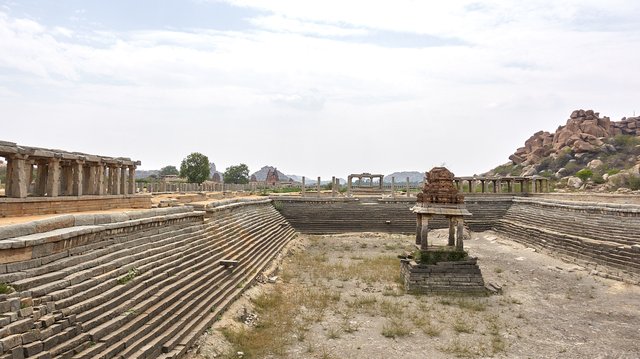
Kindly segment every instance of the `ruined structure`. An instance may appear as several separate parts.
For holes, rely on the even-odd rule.
[[[15,143],[0,141],[0,155],[7,160],[7,176],[5,193],[6,197],[23,198],[30,196],[45,196],[49,197],[66,196],[131,194],[135,192],[135,170],[140,161],[133,161],[128,158],[117,158],[51,149],[44,149],[35,147],[19,146]],[[35,186],[31,186],[35,179]]]
[[[7,216],[53,213],[62,213],[72,211],[105,209],[112,208],[149,208],[151,204],[148,198],[134,196],[136,192],[135,171],[140,162],[122,157],[117,158],[51,149],[23,146],[10,142],[0,141],[0,156],[7,160],[7,169],[5,191],[5,198],[0,198],[0,217]]]
[[[417,204],[411,209],[416,215],[416,245],[419,246],[420,254],[419,262],[407,259],[402,261],[401,270],[406,290],[410,292],[434,293],[443,292],[468,292],[485,293],[483,278],[476,258],[469,258],[463,247],[464,227],[463,217],[472,215],[467,210],[464,203],[464,197],[453,184],[454,175],[444,167],[436,167],[426,173],[426,179],[422,192],[417,195]],[[429,220],[433,216],[444,216],[449,224],[449,238],[446,246],[428,245]]]
[[[276,168],[270,168],[268,171],[265,182],[267,185],[274,186],[280,182],[278,172]]]
[[[347,182],[347,192],[349,196],[352,192],[366,193],[382,193],[383,187],[383,181],[384,175],[380,174],[363,173],[359,174],[349,174]],[[375,181],[377,178],[377,184]]]

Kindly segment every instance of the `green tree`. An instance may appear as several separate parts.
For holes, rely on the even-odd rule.
[[[208,157],[198,152],[194,152],[187,156],[182,162],[180,168],[180,176],[187,178],[188,181],[192,183],[201,183],[208,179],[210,170]]]
[[[163,167],[158,174],[163,177],[165,176],[172,175],[179,175],[180,173],[176,167],[171,165]]]
[[[585,168],[577,172],[576,175],[578,177],[583,181],[585,181],[593,176],[593,172],[589,169]]]
[[[246,164],[242,164],[235,166],[231,166],[226,169],[223,175],[224,183],[241,184],[245,184],[249,182],[249,170]]]

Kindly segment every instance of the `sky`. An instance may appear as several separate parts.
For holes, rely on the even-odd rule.
[[[407,170],[426,171],[443,163],[458,176],[481,173],[501,164],[537,130],[555,131],[575,109],[592,109],[616,121],[640,111],[640,2],[635,0],[422,1],[274,0],[0,0],[0,139],[26,145],[142,160],[141,170],[179,164],[190,152],[202,152],[221,169],[244,162],[253,172],[268,164],[288,174],[344,178],[351,173],[388,173]]]

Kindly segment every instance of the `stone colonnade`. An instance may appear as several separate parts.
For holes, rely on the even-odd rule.
[[[7,165],[5,196],[15,198],[26,198],[27,196],[46,197],[96,195],[119,195],[134,194],[136,190],[135,183],[135,171],[139,161],[132,161],[128,158],[115,158],[31,147],[19,146],[14,143],[0,141],[0,155],[6,159]]]
[[[542,193],[546,193],[550,191],[549,181],[548,178],[540,176],[533,176],[529,177],[458,177],[454,178],[454,184],[459,191],[465,193]],[[515,190],[518,183],[519,185],[518,191]]]

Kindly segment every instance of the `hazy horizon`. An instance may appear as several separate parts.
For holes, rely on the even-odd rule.
[[[56,1],[0,1],[0,88],[1,140],[34,146],[141,160],[143,171],[179,164],[190,152],[202,152],[222,171],[229,166],[245,162],[253,173],[268,164],[289,174],[328,178],[363,172],[387,174],[398,171],[425,171],[443,163],[459,176],[484,172],[502,163],[537,130],[555,131],[575,109],[591,109],[615,121],[639,111],[640,64],[640,3],[633,1],[538,0],[521,3],[494,0],[431,4],[406,0],[394,2],[368,1],[149,0],[131,1],[66,0]]]

